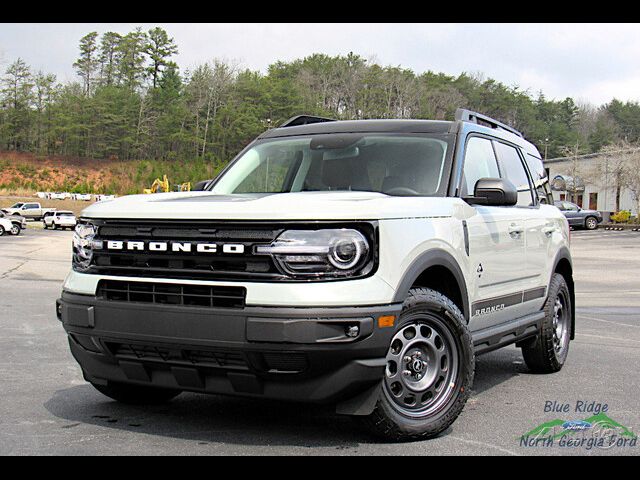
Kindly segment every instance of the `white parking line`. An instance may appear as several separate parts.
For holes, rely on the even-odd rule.
[[[577,316],[579,317],[577,318],[584,318],[595,321],[610,324],[621,326],[631,327],[636,328],[640,328],[640,325],[634,325],[617,322],[609,321],[596,318],[581,314]]]

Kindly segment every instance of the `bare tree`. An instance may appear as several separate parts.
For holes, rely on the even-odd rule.
[[[640,219],[640,148],[626,153],[626,170],[623,182],[626,188],[628,188],[632,195],[636,205],[636,220]]]
[[[237,72],[237,64],[229,64],[217,59],[213,61],[212,74],[208,79],[206,110],[204,131],[203,135],[201,155],[204,156],[205,154],[210,123],[214,123],[219,109],[223,105],[225,98],[231,87]]]
[[[599,162],[594,167],[593,178],[599,178],[598,184],[607,191],[612,186],[615,190],[615,211],[620,211],[620,202],[622,190],[629,185],[627,179],[630,174],[629,166],[633,155],[638,148],[633,146],[627,142],[622,141],[618,143],[603,147],[601,151],[602,156]]]

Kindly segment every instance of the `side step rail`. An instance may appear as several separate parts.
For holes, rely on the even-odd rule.
[[[535,337],[539,333],[545,315],[543,311],[542,311],[510,321],[503,324],[483,329],[472,333],[472,338],[477,356],[529,338]]]

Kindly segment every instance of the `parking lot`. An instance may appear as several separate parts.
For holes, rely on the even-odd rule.
[[[108,399],[84,382],[79,368],[69,353],[65,334],[54,313],[54,303],[70,265],[71,232],[47,231],[30,227],[20,237],[4,236],[0,240],[0,455],[48,454],[155,454],[159,455],[176,454],[414,454],[425,455],[462,454],[484,455],[503,454],[519,455],[534,454],[639,455],[638,447],[603,449],[544,447],[521,447],[519,436],[553,419],[582,420],[592,414],[544,412],[545,402],[574,405],[579,401],[609,404],[608,417],[636,432],[640,431],[640,401],[638,396],[640,352],[640,232],[572,232],[572,240],[577,296],[577,338],[571,345],[568,363],[560,373],[549,376],[529,374],[518,349],[511,347],[479,358],[473,394],[462,415],[447,432],[437,439],[406,444],[379,443],[360,431],[349,419],[333,414],[332,408],[191,394],[183,394],[168,405],[148,407],[122,406]]]

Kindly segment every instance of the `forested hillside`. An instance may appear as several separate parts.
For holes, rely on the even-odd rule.
[[[578,104],[572,98],[550,100],[540,92],[531,92],[503,84],[479,74],[463,74],[456,77],[430,71],[417,73],[399,66],[384,66],[355,54],[331,57],[320,53],[290,62],[275,61],[265,73],[248,70],[232,63],[214,59],[225,54],[211,45],[211,61],[189,69],[173,62],[179,47],[165,30],[156,28],[143,33],[140,29],[127,33],[89,33],[79,41],[79,57],[72,62],[79,80],[64,84],[47,72],[35,71],[20,58],[6,65],[1,83],[0,124],[0,150],[33,154],[35,159],[50,157],[104,160],[119,165],[131,160],[145,160],[144,167],[134,166],[131,175],[144,184],[162,169],[179,177],[176,181],[196,180],[205,169],[214,173],[256,135],[295,114],[308,113],[344,119],[377,118],[417,118],[450,119],[458,106],[483,112],[520,129],[548,157],[594,151],[619,140],[635,143],[640,139],[640,104],[615,100],[605,105]],[[117,190],[137,189],[138,185],[122,186],[118,180],[111,186]],[[4,166],[11,164],[5,155]]]

